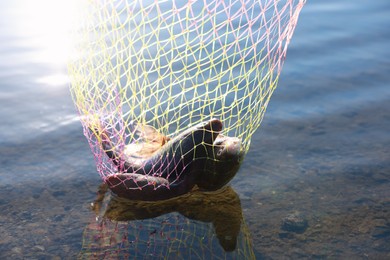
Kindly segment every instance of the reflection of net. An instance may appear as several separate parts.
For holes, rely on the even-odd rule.
[[[109,160],[102,148],[103,132],[109,139],[119,158],[125,157],[125,145],[151,143],[150,139],[143,138],[136,129],[142,126],[152,127],[163,137],[173,138],[193,126],[214,118],[221,120],[224,128],[218,134],[240,138],[243,152],[248,150],[251,136],[259,126],[272,93],[276,86],[290,39],[292,35],[301,9],[306,0],[218,1],[112,1],[92,1],[81,33],[80,58],[73,61],[69,67],[72,80],[71,93],[81,115],[85,134],[95,155],[99,171],[104,179],[118,171],[124,171],[123,161]],[[180,164],[172,154],[188,155],[189,161],[175,172],[166,174],[167,184],[159,180],[146,179],[144,184],[169,185],[173,182],[180,182],[180,177],[194,159],[207,158],[216,161],[220,160],[214,153],[215,135],[209,140],[193,138],[192,146],[183,152],[183,147],[179,145],[164,157],[171,166]],[[160,177],[163,170],[158,166],[143,175]],[[143,186],[136,185],[130,188],[139,189]],[[201,137],[207,131],[200,129]]]
[[[234,251],[230,252],[224,250],[217,238],[211,223],[202,222],[190,220],[182,216],[175,214],[170,214],[153,219],[125,222],[105,221],[101,223],[92,223],[84,230],[82,250],[79,257],[81,259],[254,259],[253,252],[249,238],[248,230],[244,230],[244,226],[237,239],[238,242]]]
[[[239,197],[231,187],[226,187],[214,192],[201,192],[197,191],[168,200],[153,202],[145,202],[128,200],[110,196],[110,193],[106,194],[106,186],[101,186],[100,194],[93,204],[97,216],[96,221],[92,221],[84,230],[82,249],[80,255],[81,259],[180,259],[254,259],[254,254],[248,230],[243,220]]]

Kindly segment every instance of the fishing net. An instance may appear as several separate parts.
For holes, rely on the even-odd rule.
[[[189,193],[172,199],[155,202],[145,202],[126,200],[106,194],[100,197],[93,203],[97,218],[91,221],[84,229],[82,247],[78,259],[225,259],[255,259],[249,231],[243,220],[240,200],[236,192],[230,187],[225,187],[217,191],[207,194],[200,192]]]
[[[138,198],[161,189],[160,193],[150,196],[162,198],[184,193],[196,184],[205,189],[216,189],[224,185],[233,177],[250,145],[251,136],[260,125],[271,96],[277,84],[288,46],[297,22],[299,13],[306,0],[188,1],[123,1],[105,0],[101,1],[90,1],[79,33],[78,56],[69,63],[69,70],[72,82],[71,93],[79,112],[84,131],[95,157],[99,174],[120,195]],[[164,194],[163,189],[170,190],[169,194]]]

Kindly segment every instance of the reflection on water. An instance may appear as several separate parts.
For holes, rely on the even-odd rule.
[[[308,1],[302,12],[277,89],[272,98],[262,126],[253,137],[250,150],[237,174],[231,183],[240,198],[244,223],[250,233],[257,259],[286,258],[389,259],[390,219],[389,104],[390,99],[389,48],[390,4],[388,0],[366,1],[330,1]],[[27,7],[44,2],[15,0],[11,1],[0,1],[0,195],[0,259],[58,259],[75,258],[91,239],[88,235],[98,231],[89,230],[97,225],[89,206],[96,196],[96,188],[100,182],[90,150],[84,137],[66,84],[54,75],[66,75],[65,64],[47,61],[52,54],[58,62],[64,58],[54,56],[52,49],[56,47],[54,42],[48,46],[26,25],[34,23],[34,19],[51,9],[40,7],[36,14],[26,15]],[[106,220],[108,233],[137,235],[132,227],[143,224],[158,229],[165,218],[196,235],[195,229],[212,241],[219,253],[223,252],[211,222],[204,222],[173,213],[169,213],[154,219],[124,221]],[[297,211],[307,220],[308,226],[303,233],[282,230],[282,221]],[[243,245],[245,230],[237,236],[237,248]],[[141,237],[147,240],[152,232],[145,229]],[[44,6],[55,8],[60,1],[53,1]],[[64,8],[64,14],[55,14],[65,20],[66,13]],[[62,56],[62,50],[58,47],[56,55]],[[112,235],[112,239],[123,240]]]
[[[64,126],[75,122],[77,116],[69,98],[68,79],[66,64],[77,38],[71,36],[71,31],[78,23],[80,19],[79,14],[83,7],[84,0],[39,0],[35,1],[23,0],[0,1],[0,37],[1,41],[0,54],[0,99],[1,105],[0,118],[4,128],[0,133],[0,143],[25,142],[19,137],[34,138],[43,131],[48,132],[60,129]]]
[[[191,258],[202,259],[213,257],[235,259],[250,259],[254,257],[253,251],[247,228],[243,222],[240,200],[237,194],[230,186],[214,192],[207,192],[195,191],[179,197],[163,201],[154,202],[132,201],[106,194],[107,186],[103,184],[99,188],[98,197],[92,205],[98,217],[88,225],[84,231],[82,251],[79,257],[84,258],[96,257],[101,258],[124,257],[128,258],[139,257],[163,257],[169,259],[187,259]]]
[[[72,48],[77,40],[71,33],[80,21],[80,16],[85,4],[85,0],[70,0],[66,1],[60,0],[38,0],[34,1],[24,0],[15,0],[7,3],[3,2],[0,6],[4,15],[0,21],[0,25],[4,34],[2,37],[10,37],[3,48],[18,48],[22,50],[22,53],[9,51],[2,53],[7,60],[13,64],[22,60],[26,60],[33,62],[47,63],[53,66],[64,66],[68,60],[71,54]],[[64,83],[60,81],[59,84]]]

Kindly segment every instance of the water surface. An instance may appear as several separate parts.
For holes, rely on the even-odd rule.
[[[239,172],[230,184],[239,197],[243,221],[253,242],[251,246],[258,259],[303,258],[385,259],[390,257],[389,243],[390,239],[390,115],[390,60],[390,31],[390,4],[387,0],[369,1],[308,1],[301,14],[278,85],[261,126],[252,138],[250,150]],[[73,258],[80,254],[96,217],[90,206],[95,199],[100,182],[92,155],[85,138],[69,93],[65,66],[66,42],[60,40],[64,29],[54,19],[71,19],[59,11],[66,7],[41,0],[28,6],[25,1],[0,2],[0,120],[0,227],[0,258],[27,258],[48,259]],[[213,226],[208,222],[188,218],[176,219],[174,223],[188,229],[190,238],[209,237],[215,254],[224,254],[215,244]],[[283,219],[295,213],[308,222],[307,228],[299,232],[283,229]],[[127,222],[125,234],[135,234],[134,222]],[[42,16],[39,12],[44,6],[54,11]],[[158,218],[145,223],[154,227],[162,220]],[[245,234],[238,237],[242,243],[246,239]]]

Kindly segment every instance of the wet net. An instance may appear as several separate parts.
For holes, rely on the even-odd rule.
[[[80,42],[77,47],[78,56],[69,63],[69,72],[72,80],[71,93],[79,112],[84,131],[95,157],[98,171],[103,179],[117,195],[139,199],[149,199],[168,198],[185,193],[195,185],[207,190],[212,190],[222,187],[234,176],[245,154],[249,150],[251,136],[260,125],[271,96],[277,84],[289,43],[305,0],[193,1],[122,1],[106,0],[102,1],[90,1],[79,34]]]

